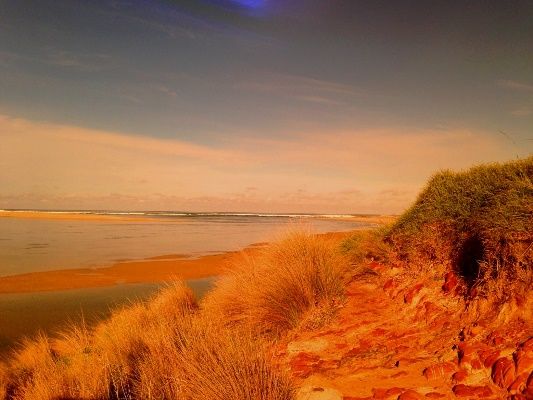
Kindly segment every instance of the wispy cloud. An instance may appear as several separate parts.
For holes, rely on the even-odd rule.
[[[497,81],[497,83],[500,87],[514,90],[518,91],[533,92],[533,84],[526,83],[513,80],[501,80]]]
[[[96,72],[116,67],[119,64],[115,57],[107,54],[97,53],[87,53],[68,51],[63,49],[51,48],[45,48],[40,55],[29,55],[21,53],[4,51],[0,51],[0,64],[7,66],[22,62],[34,64],[46,65],[66,69],[73,69],[86,72]]]
[[[45,204],[57,208],[123,208],[298,212],[399,212],[411,202],[429,175],[439,168],[463,168],[479,162],[504,160],[529,153],[531,149],[512,146],[502,135],[464,130],[419,130],[395,129],[317,132],[284,135],[282,139],[262,139],[244,136],[231,138],[221,147],[197,144],[176,139],[165,139],[133,135],[23,119],[0,115],[0,171],[0,185],[4,197],[0,198],[0,208],[29,207]]]
[[[234,162],[239,162],[239,154],[226,150],[219,150],[182,141],[169,139],[158,139],[150,137],[128,135],[82,128],[73,126],[53,124],[44,122],[36,123],[27,120],[0,115],[0,131],[5,135],[18,135],[36,138],[44,138],[50,142],[61,141],[77,142],[87,145],[103,147],[108,147],[138,151],[142,153],[152,153],[162,155],[176,156],[194,159],[205,159],[212,162],[230,160]]]
[[[336,105],[347,103],[347,100],[356,96],[360,97],[369,95],[369,93],[345,84],[302,76],[285,74],[264,74],[236,84],[237,88],[260,93],[286,97],[307,102]]]
[[[529,116],[533,114],[533,107],[529,106],[521,106],[523,107],[519,107],[511,111],[511,114],[518,117],[524,117]]]
[[[49,65],[66,68],[71,68],[89,72],[98,71],[114,67],[116,63],[114,59],[111,55],[98,53],[77,53],[70,51],[55,49],[48,49],[42,61],[43,62]]]

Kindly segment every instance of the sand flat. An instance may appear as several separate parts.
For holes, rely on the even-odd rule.
[[[53,212],[31,211],[27,211],[23,210],[19,211],[4,210],[0,210],[0,218],[34,219],[56,220],[77,221],[88,221],[103,222],[107,221],[118,222],[129,222],[152,221],[156,219],[149,216],[119,215],[95,214],[88,214],[80,212]],[[164,221],[164,219],[157,219],[159,221]]]
[[[204,256],[197,258],[183,258],[161,256],[157,258],[119,262],[107,267],[95,268],[82,268],[36,272],[0,277],[0,294],[37,292],[112,286],[120,284],[146,283],[162,282],[180,278],[184,280],[205,278],[221,274],[233,261],[246,254],[259,251],[262,246],[250,246],[240,251],[228,252]]]

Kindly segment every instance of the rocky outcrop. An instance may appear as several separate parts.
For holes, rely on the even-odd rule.
[[[483,321],[473,322],[464,318],[464,302],[455,293],[457,289],[456,275],[446,274],[441,281],[420,277],[413,284],[396,268],[374,263],[368,267],[374,272],[351,282],[347,289],[347,301],[339,310],[333,322],[319,330],[297,330],[277,347],[277,361],[291,372],[300,387],[298,400],[327,400],[331,399],[356,400],[383,399],[387,400],[450,399],[456,398],[475,399],[533,399],[533,326],[523,321],[515,321],[502,326],[495,326]]]

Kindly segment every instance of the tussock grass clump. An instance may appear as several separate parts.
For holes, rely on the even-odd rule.
[[[292,232],[284,239],[267,247],[265,251],[258,255],[244,257],[241,261],[234,265],[229,273],[218,280],[213,290],[207,295],[203,304],[206,312],[226,325],[243,325],[251,327],[260,334],[276,336],[302,323],[317,326],[326,321],[334,310],[336,305],[343,298],[345,287],[345,275],[349,267],[348,259],[339,251],[338,242],[324,237],[301,232]]]
[[[533,218],[533,156],[525,159],[506,163],[481,165],[462,172],[441,171],[432,177],[412,207],[401,216],[388,232],[387,239],[393,246],[399,259],[408,263],[413,267],[453,269],[463,280],[467,293],[472,296],[497,296],[504,302],[514,295],[526,292],[533,282],[532,266]],[[492,292],[496,286],[503,288],[497,293]]]
[[[255,339],[248,333],[221,330],[200,312],[190,289],[178,282],[164,290],[149,302],[135,304],[113,313],[112,317],[92,329],[82,325],[72,327],[58,339],[50,339],[42,335],[25,343],[9,362],[5,380],[0,372],[0,398],[22,400],[88,399],[95,400],[216,399],[238,400],[248,398],[271,400],[291,400],[293,396],[292,385],[287,376],[275,367],[267,351],[266,343]]]
[[[390,248],[384,240],[387,227],[386,226],[378,229],[371,229],[356,231],[343,241],[341,245],[341,251],[349,257],[351,262],[355,265],[370,261],[380,262],[384,263],[388,261]]]
[[[185,399],[211,400],[271,399],[284,400],[290,400],[294,398],[294,392],[291,380],[287,374],[273,367],[273,363],[269,350],[269,343],[257,338],[249,329],[220,329],[219,324],[213,324],[209,318],[205,317],[196,321],[191,330],[189,335],[183,337],[181,344],[187,351],[180,352],[176,361],[180,366],[180,384]]]

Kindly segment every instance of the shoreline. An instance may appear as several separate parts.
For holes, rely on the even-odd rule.
[[[45,220],[84,221],[105,222],[103,221],[124,222],[172,222],[179,218],[185,218],[194,217],[194,212],[189,215],[159,215],[155,214],[151,215],[138,215],[126,214],[122,215],[116,214],[98,214],[98,212],[91,213],[80,211],[51,211],[29,210],[0,210],[0,218],[29,219]],[[264,218],[284,216],[290,218],[333,220],[359,222],[381,225],[387,224],[396,220],[398,216],[394,215],[329,215],[325,214],[321,215],[304,214],[300,215],[281,214],[279,215],[274,214],[270,216],[263,215]],[[242,214],[242,216],[248,216],[256,214]],[[226,216],[222,212],[219,216]]]
[[[65,290],[110,287],[124,284],[161,283],[177,279],[188,280],[213,277],[221,274],[234,262],[240,258],[250,256],[259,252],[270,243],[261,242],[251,244],[239,250],[205,255],[198,257],[180,254],[161,255],[143,259],[118,261],[108,266],[92,268],[78,268],[32,272],[28,273],[4,276],[0,276],[0,295],[23,293],[50,292]],[[328,232],[317,235],[329,238],[340,238],[350,235],[352,232]]]
[[[45,292],[78,289],[109,287],[125,284],[158,283],[174,280],[177,278],[185,280],[207,278],[221,274],[232,261],[245,254],[250,254],[259,250],[263,246],[257,245],[251,245],[241,250],[207,255],[194,258],[183,255],[163,255],[144,259],[123,261],[114,263],[109,266],[93,268],[80,268],[34,272],[5,276],[0,276],[0,295],[5,294]]]

